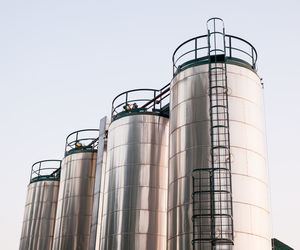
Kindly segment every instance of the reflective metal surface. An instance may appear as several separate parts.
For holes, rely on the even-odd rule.
[[[268,189],[265,149],[265,143],[263,113],[260,79],[253,71],[235,65],[227,64],[229,117],[230,123],[230,132],[232,167],[233,218],[234,222],[234,250],[251,250],[256,249],[265,250],[270,249]],[[208,65],[201,65],[184,70],[175,76],[171,84],[170,127],[170,148],[168,204],[168,250],[192,249],[192,196],[192,170],[196,168],[207,168],[210,164],[210,139],[209,92]]]
[[[167,220],[167,189],[168,167],[168,118],[154,115],[139,114],[121,118],[111,123],[108,134],[107,159],[104,194],[100,250],[166,250]]]
[[[98,250],[100,246],[101,223],[102,213],[103,202],[104,184],[105,170],[106,164],[107,138],[106,132],[108,128],[109,123],[106,116],[100,120],[99,137],[98,150],[96,167],[95,174],[94,192],[93,199],[92,223],[91,226],[90,242],[89,249],[92,250]]]
[[[35,182],[28,185],[27,197],[26,200],[23,224],[20,243],[20,250],[52,250],[52,244],[56,210],[58,193],[59,183],[58,181],[38,181],[40,182]]]
[[[57,210],[54,234],[53,246],[53,250],[85,250],[89,249],[89,244],[91,221],[92,213],[93,195],[95,175],[96,158],[97,154],[96,152],[83,152],[81,153],[75,153],[67,156],[63,159],[61,171],[61,181],[59,190]]]

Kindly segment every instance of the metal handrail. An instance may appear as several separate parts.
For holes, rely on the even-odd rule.
[[[198,36],[190,39],[184,42],[177,47],[174,52],[172,57],[173,67],[173,75],[176,75],[186,65],[192,65],[198,63],[199,61],[204,62],[208,62],[209,58],[208,59],[209,54],[208,35],[201,35],[203,36]],[[226,53],[226,59],[238,59],[247,64],[254,70],[257,71],[256,61],[257,63],[257,52],[253,45],[247,41],[239,37],[231,35],[225,35],[227,42],[225,45]],[[192,45],[194,46],[193,49],[186,49],[183,53],[178,55],[178,51],[181,49],[184,49],[185,45]],[[247,47],[247,50],[240,48],[240,46],[235,46],[234,43],[238,41]],[[207,46],[198,47],[200,41],[207,43]],[[186,60],[182,60],[187,56],[191,56],[191,58],[187,58]],[[221,55],[225,51],[219,51]],[[181,59],[182,63],[178,63]],[[200,50],[203,53],[199,53]]]
[[[160,89],[151,89],[147,88],[135,89],[123,92],[114,98],[112,102],[111,119],[112,121],[118,118],[121,114],[124,115],[131,113],[138,112],[158,112],[162,111],[163,107],[162,102],[169,96],[170,84],[169,83]],[[139,93],[142,93],[144,97],[140,98],[134,97]]]
[[[30,181],[30,183],[42,180],[59,180],[60,176],[60,172],[59,171],[61,167],[61,160],[43,160],[34,163],[31,168]],[[49,165],[50,161],[51,163],[56,162],[57,162],[58,167],[49,167],[50,163]]]
[[[98,146],[99,130],[100,129],[84,129],[73,132],[67,136],[66,140],[65,149],[65,156],[71,153],[77,152],[80,151],[92,151],[96,150]]]

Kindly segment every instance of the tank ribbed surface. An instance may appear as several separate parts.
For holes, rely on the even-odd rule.
[[[52,248],[53,235],[55,219],[59,185],[59,181],[38,181],[40,182],[35,182],[28,185],[27,197],[26,200],[23,224],[20,243],[20,250],[41,250],[39,249],[47,250],[51,250]]]
[[[167,198],[168,158],[168,118],[147,114],[138,114],[121,118],[111,123],[108,134],[107,159],[104,194],[104,198],[100,250],[166,250]]]
[[[234,230],[234,250],[254,250],[252,249],[271,250],[269,231],[269,212],[268,183],[266,163],[262,92],[259,77],[252,70],[235,65],[227,64],[228,101],[229,113],[231,160],[233,212]],[[170,127],[170,148],[168,215],[168,250],[192,249],[193,230],[192,219],[192,170],[198,168],[206,168],[210,166],[210,125],[209,102],[209,79],[208,64],[189,68],[177,74],[171,84]]]
[[[89,246],[89,242],[91,222],[92,213],[93,197],[95,174],[95,169],[97,152],[82,152],[68,155],[63,160],[61,170],[61,175],[56,218],[53,245],[53,250],[87,250]]]

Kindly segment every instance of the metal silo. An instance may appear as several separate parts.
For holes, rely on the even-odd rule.
[[[92,212],[95,172],[99,131],[98,129],[88,129],[84,130],[80,130],[72,133],[67,137],[66,141],[65,156],[62,162],[60,184],[54,234],[53,246],[53,250],[76,250],[78,249],[85,250],[89,249],[90,232]]]
[[[45,160],[34,163],[32,167],[30,179],[30,183],[28,187],[24,216],[23,224],[20,243],[20,250],[41,250],[39,249],[47,250],[51,250],[52,248],[53,235],[57,203],[59,184],[60,168],[61,160]]]
[[[173,69],[174,77],[171,84],[170,121],[170,144],[168,198],[168,250],[175,250],[204,249],[267,250],[271,249],[269,226],[268,182],[267,177],[262,92],[261,82],[256,70],[256,63],[257,55],[253,46],[245,40],[225,33],[223,22],[220,18],[213,18],[208,21],[208,34],[190,39],[179,46],[173,54]]]
[[[107,159],[104,194],[100,250],[166,250],[167,198],[168,154],[168,128],[169,124],[168,113],[168,104],[165,105],[168,87],[161,90],[143,89],[128,91],[117,96],[113,102],[112,119],[108,132]]]

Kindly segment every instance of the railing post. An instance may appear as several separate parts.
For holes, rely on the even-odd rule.
[[[229,53],[230,59],[232,56],[232,49],[231,38],[229,35]],[[226,48],[225,47],[225,49],[226,49]]]
[[[33,167],[31,169],[30,179],[30,183],[32,179]]]
[[[153,110],[155,110],[156,106],[156,90],[154,90],[154,95],[153,99],[154,97]]]
[[[65,148],[65,152],[66,152],[67,146],[67,140],[66,138]]]
[[[208,54],[207,54],[209,57],[210,53],[210,30],[208,30],[207,42],[208,44]],[[210,58],[209,59],[210,61]]]
[[[252,66],[254,70],[255,68],[254,55],[253,48],[251,48],[252,62]]]
[[[195,40],[195,59],[197,59],[197,37]]]
[[[159,102],[160,104],[160,111],[162,108],[162,96],[161,94]],[[162,90],[160,90],[160,95],[162,92]]]
[[[40,161],[39,165],[38,178],[40,175],[41,167],[41,163]]]

